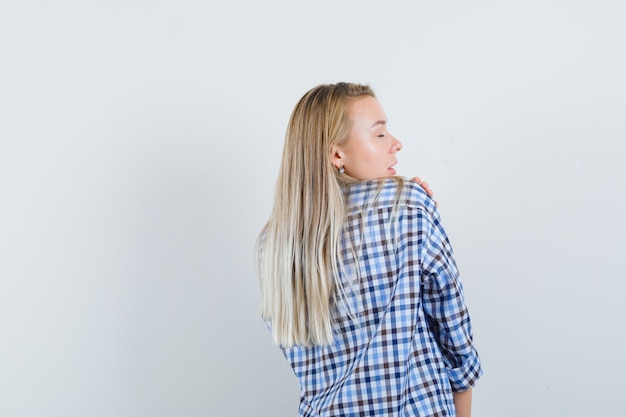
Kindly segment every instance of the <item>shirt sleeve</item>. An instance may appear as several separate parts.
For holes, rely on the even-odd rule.
[[[438,212],[436,210],[430,214],[430,222],[424,222],[428,225],[421,252],[422,303],[430,327],[442,351],[451,385],[454,392],[462,391],[473,387],[482,374],[482,369],[479,357],[473,343],[473,337],[469,314],[464,299],[463,290],[450,242],[441,224]]]

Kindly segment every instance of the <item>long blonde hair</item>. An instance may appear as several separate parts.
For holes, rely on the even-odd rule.
[[[333,145],[341,145],[348,139],[351,127],[349,106],[352,99],[364,96],[376,97],[367,85],[338,83],[317,86],[306,93],[296,105],[289,120],[278,178],[273,210],[270,219],[261,232],[257,245],[257,257],[262,301],[261,310],[262,317],[270,322],[274,343],[286,347],[297,345],[324,345],[333,342],[332,319],[331,315],[333,299],[339,286],[339,243],[346,210],[341,184],[352,181],[346,174],[340,175],[332,164],[331,149]]]

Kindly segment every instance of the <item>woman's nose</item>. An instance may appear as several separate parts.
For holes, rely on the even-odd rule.
[[[392,152],[395,153],[401,150],[402,148],[402,144],[397,138],[393,137],[394,141],[392,148]]]

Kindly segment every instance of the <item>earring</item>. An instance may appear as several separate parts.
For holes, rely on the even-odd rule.
[[[344,174],[345,172],[345,170],[343,166],[342,166],[338,168],[338,173],[340,174]]]

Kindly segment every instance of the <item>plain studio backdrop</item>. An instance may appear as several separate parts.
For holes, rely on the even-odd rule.
[[[254,240],[270,213],[286,123],[294,104],[310,88],[321,83],[348,81],[371,84],[387,112],[391,131],[403,142],[398,173],[423,178],[431,184],[457,256],[485,372],[474,393],[474,416],[568,416],[617,415],[623,412],[625,299],[626,127],[626,8],[621,1],[290,1],[4,1],[0,6],[0,416],[295,416],[299,389],[293,374],[258,317],[259,295],[253,257]]]

